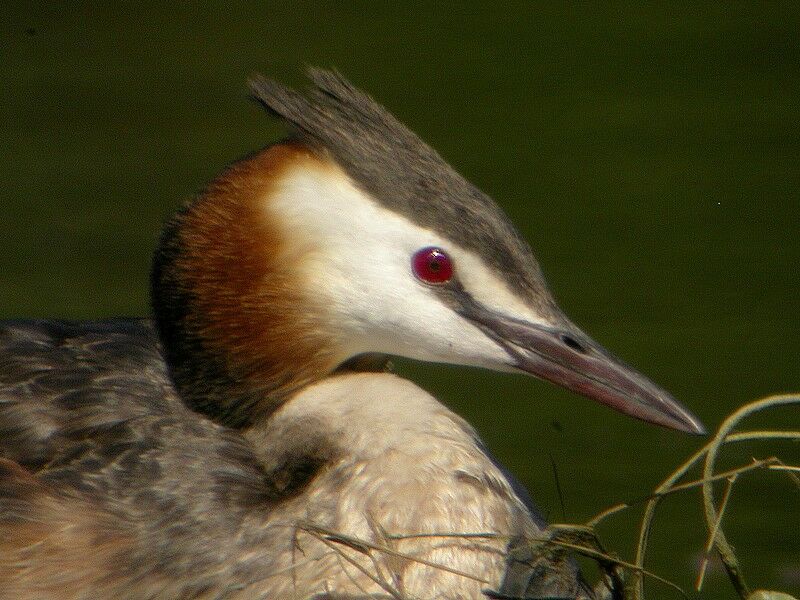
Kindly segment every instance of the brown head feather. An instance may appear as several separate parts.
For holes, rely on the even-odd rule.
[[[155,258],[152,283],[154,309],[171,373],[184,399],[194,408],[229,426],[243,426],[275,409],[289,392],[326,375],[336,366],[330,354],[331,342],[314,318],[313,299],[303,294],[304,287],[297,279],[295,257],[289,255],[288,232],[278,230],[267,218],[263,207],[282,171],[309,161],[319,164],[319,159],[302,146],[282,143],[232,165],[167,225]]]

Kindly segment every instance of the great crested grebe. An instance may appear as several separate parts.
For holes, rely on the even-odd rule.
[[[155,321],[124,319],[100,322],[17,321],[4,323],[0,331],[0,592],[2,598],[358,598],[396,597],[470,599],[501,585],[509,541],[540,535],[545,526],[525,494],[491,458],[468,425],[415,385],[382,371],[387,354],[525,373],[556,383],[636,417],[686,432],[702,433],[702,424],[665,392],[602,349],[564,316],[551,297],[531,250],[496,204],[462,177],[384,109],[336,73],[312,69],[313,88],[305,95],[261,77],[251,82],[253,97],[287,124],[293,136],[229,167],[167,224],[155,256],[151,283]],[[533,566],[529,596],[591,597],[570,560]],[[446,534],[489,533],[496,537],[472,537]]]

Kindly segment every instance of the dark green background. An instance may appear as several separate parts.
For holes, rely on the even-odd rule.
[[[644,8],[634,3],[563,7],[561,3],[475,4],[220,2],[182,8],[142,2],[107,4],[19,2],[2,8],[0,107],[2,111],[0,310],[3,316],[93,317],[147,314],[147,265],[163,219],[227,163],[281,135],[281,129],[246,100],[245,80],[254,70],[300,85],[304,65],[334,66],[373,95],[433,145],[464,174],[498,200],[530,240],[564,309],[590,334],[669,389],[714,428],[730,410],[761,395],[800,389],[800,202],[800,11],[797,3]],[[399,362],[399,368],[476,424],[490,448],[529,486],[551,520],[582,520],[614,502],[643,495],[697,446],[699,440],[636,422],[541,382],[479,371]],[[753,583],[800,590],[800,493],[781,477],[765,473],[745,478],[733,491],[727,527]],[[689,588],[705,537],[693,492],[667,502],[657,522],[649,567]],[[601,529],[610,544],[629,556],[633,518],[620,516]],[[787,446],[742,448],[729,464],[778,452],[788,461],[800,462],[800,448]],[[719,573],[711,573],[702,598],[730,598],[733,594]],[[800,428],[800,410],[794,408],[759,422]],[[562,515],[550,459],[558,470],[566,513]],[[652,598],[672,597],[664,588],[651,587]]]

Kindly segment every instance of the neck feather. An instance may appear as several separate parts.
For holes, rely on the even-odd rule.
[[[271,222],[265,209],[276,181],[286,169],[304,161],[321,161],[303,146],[287,143],[271,147],[230,167],[199,196],[188,204],[167,224],[155,256],[151,281],[153,306],[165,354],[174,380],[185,401],[193,408],[229,426],[242,427],[272,413],[292,392],[327,375],[338,366],[333,336],[326,332],[312,299],[302,292],[310,288],[299,279],[287,232]]]

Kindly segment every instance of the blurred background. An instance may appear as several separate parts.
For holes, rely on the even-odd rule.
[[[691,9],[682,4],[603,3],[566,7],[558,3],[374,3],[228,2],[165,6],[161,3],[5,2],[0,33],[0,132],[5,150],[0,165],[0,316],[89,318],[148,314],[148,264],[162,221],[228,163],[282,136],[282,129],[247,100],[245,81],[256,71],[302,86],[305,65],[334,67],[373,95],[504,207],[531,243],[563,308],[589,334],[671,391],[714,429],[726,414],[757,396],[800,389],[800,6],[796,3],[709,3]],[[515,376],[397,361],[397,369],[430,390],[474,424],[495,454],[524,482],[552,521],[583,521],[615,502],[642,497],[700,445],[702,441],[634,421],[542,382]],[[725,525],[751,584],[800,591],[800,490],[773,472],[745,476],[734,488]],[[656,521],[647,567],[689,590],[706,540],[697,491],[666,500]],[[632,511],[610,518],[600,531],[608,546],[630,559],[638,513]],[[800,447],[777,445],[740,447],[722,462],[729,466],[776,454],[797,465]],[[751,420],[753,425],[800,428],[800,410],[793,408]],[[719,570],[710,572],[701,598],[732,598],[734,593]],[[651,598],[670,598],[674,592],[650,583]]]

